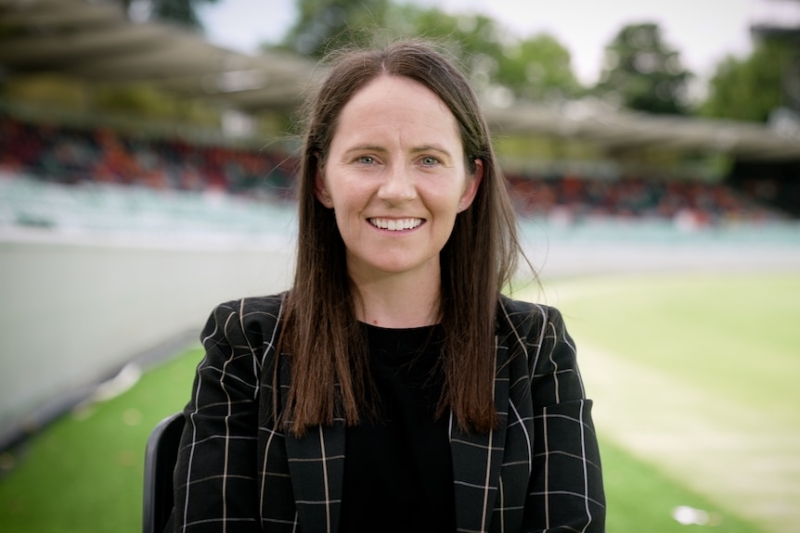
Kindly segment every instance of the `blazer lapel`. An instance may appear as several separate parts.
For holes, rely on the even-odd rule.
[[[497,429],[485,435],[460,431],[451,414],[450,439],[453,468],[457,531],[488,531],[499,489],[499,478],[505,446],[509,397],[509,368],[507,364],[508,350],[506,344],[500,345],[496,338],[496,366],[494,400],[500,419]],[[338,533],[344,473],[345,425],[340,418],[333,425],[311,429],[299,440],[286,431],[286,449],[300,526],[305,531],[323,531],[327,533]],[[280,373],[282,405],[286,405],[289,379],[288,361],[282,356]]]
[[[497,429],[487,434],[466,433],[458,429],[451,413],[451,449],[453,465],[457,530],[462,531],[488,531],[497,495],[506,435],[509,391],[509,369],[507,363],[507,347],[498,345],[496,337],[496,367],[494,397],[495,407],[500,415],[500,421]]]
[[[302,438],[296,438],[286,431],[286,449],[291,479],[300,525],[303,531],[334,533],[338,531],[344,473],[345,426],[342,420],[337,419],[334,425],[309,429]],[[286,395],[288,391],[289,375],[288,364],[284,363],[281,368],[281,389],[282,403],[286,406]],[[287,420],[286,427],[292,422]]]

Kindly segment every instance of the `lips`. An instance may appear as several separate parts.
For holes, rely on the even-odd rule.
[[[417,218],[390,219],[380,218],[370,218],[368,220],[370,224],[377,228],[390,231],[401,231],[414,229],[423,223],[423,219]]]

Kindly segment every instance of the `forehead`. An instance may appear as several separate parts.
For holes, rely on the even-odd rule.
[[[419,135],[426,134],[451,137],[461,143],[460,132],[456,119],[446,104],[431,90],[423,84],[406,77],[383,75],[371,81],[354,93],[341,110],[334,139],[343,135],[350,136],[373,136],[377,134],[396,133],[400,130]]]

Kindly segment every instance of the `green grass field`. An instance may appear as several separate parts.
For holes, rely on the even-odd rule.
[[[800,388],[792,384],[800,374],[800,332],[800,275],[762,276],[694,276],[612,277],[545,283],[541,299],[562,309],[577,345],[588,394],[595,400],[595,417],[600,435],[609,511],[609,533],[660,533],[705,531],[709,526],[679,524],[671,516],[674,507],[685,505],[709,512],[718,531],[729,533],[800,532],[800,460]],[[181,408],[187,399],[195,366],[202,354],[193,349],[146,373],[134,387],[113,399],[74,411],[29,441],[23,450],[2,457],[0,464],[9,469],[0,480],[0,528],[5,533],[79,533],[140,531],[143,454],[147,435],[159,419]]]
[[[145,444],[151,430],[159,420],[182,408],[188,398],[195,367],[203,353],[198,349],[186,353],[149,372],[132,388],[116,398],[80,409],[64,417],[31,440],[25,448],[13,458],[7,457],[4,462],[15,461],[17,466],[0,480],[0,529],[5,533],[54,533],[131,532],[141,531],[143,468]]]
[[[763,275],[692,275],[598,277],[549,283],[535,293],[537,298],[557,307],[564,313],[568,328],[575,338],[588,395],[596,400],[595,419],[608,457],[624,454],[648,464],[652,476],[661,476],[705,499],[703,504],[672,502],[640,522],[638,528],[628,522],[635,506],[657,506],[671,499],[657,494],[640,502],[630,498],[640,490],[627,486],[629,472],[616,464],[605,468],[610,504],[610,531],[642,531],[641,524],[648,524],[647,531],[673,531],[652,527],[669,506],[688,505],[714,512],[723,531],[800,532],[800,389],[796,384],[800,372],[800,274]]]

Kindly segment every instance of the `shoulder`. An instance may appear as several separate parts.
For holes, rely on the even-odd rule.
[[[266,296],[250,297],[227,301],[219,304],[212,310],[207,329],[213,327],[215,331],[229,333],[233,331],[247,335],[259,334],[264,335],[269,334],[275,331],[280,322],[287,293],[284,292]]]
[[[527,375],[535,389],[535,404],[548,405],[571,399],[581,399],[585,397],[582,383],[578,369],[576,346],[567,329],[559,309],[549,306],[501,297],[499,304],[498,345],[508,350],[508,359],[512,364],[524,361],[527,366]]]
[[[512,299],[504,295],[499,295],[497,319],[499,329],[505,329],[509,327],[518,331],[523,330],[528,334],[530,329],[540,329],[545,327],[549,324],[562,324],[563,322],[560,312],[554,307],[526,301]]]
[[[561,313],[556,307],[524,301],[516,300],[501,295],[498,302],[497,334],[500,345],[507,347],[511,353],[523,352],[530,358],[538,359],[538,355],[566,346],[573,346],[572,340],[568,333]]]
[[[219,304],[214,308],[214,312],[248,315],[254,313],[262,313],[267,312],[274,313],[278,313],[283,305],[287,294],[286,292],[263,296],[249,297],[227,301]]]

